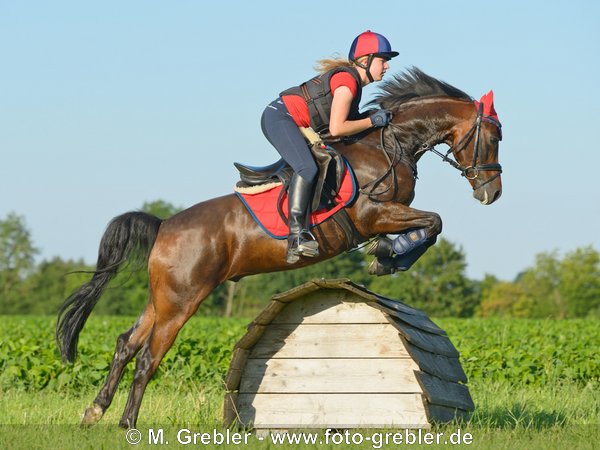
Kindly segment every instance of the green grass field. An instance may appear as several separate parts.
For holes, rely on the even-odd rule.
[[[460,428],[461,436],[468,432],[472,437],[472,444],[458,447],[492,449],[571,448],[598,448],[600,437],[600,360],[596,349],[600,338],[600,322],[596,320],[561,321],[444,319],[435,321],[445,329],[461,353],[461,360],[469,379],[469,388],[477,408],[468,423],[435,427],[429,431],[449,437]],[[112,405],[98,426],[82,430],[78,425],[83,410],[93,399],[106,374],[117,335],[133,322],[132,318],[92,317],[81,335],[79,359],[72,365],[62,365],[53,341],[54,319],[46,317],[4,317],[0,333],[0,449],[71,448],[132,448],[125,438],[125,431],[116,427],[125,403],[132,370],[126,374]],[[137,447],[158,447],[162,445],[148,443],[148,430],[164,429],[163,447],[332,449],[339,448],[400,448],[399,444],[377,445],[378,441],[365,441],[361,444],[295,444],[277,445],[268,439],[260,441],[252,435],[248,444],[206,445],[201,443],[177,444],[177,432],[184,428],[199,433],[225,433],[221,426],[223,392],[222,381],[226,372],[233,345],[242,334],[248,320],[194,318],[184,329],[146,392],[138,424],[143,440]],[[404,445],[416,448],[431,448],[433,445]],[[362,436],[371,436],[373,430],[362,430]]]

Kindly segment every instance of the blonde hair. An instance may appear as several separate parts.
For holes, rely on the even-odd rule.
[[[331,58],[326,58],[318,60],[315,65],[314,69],[321,74],[323,74],[333,69],[341,67],[353,67],[356,65],[354,62],[342,57],[335,55]],[[358,59],[359,63],[361,59],[365,59],[368,57],[360,57]]]

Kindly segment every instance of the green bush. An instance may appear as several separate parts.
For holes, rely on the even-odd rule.
[[[435,321],[446,331],[461,355],[461,362],[470,381],[501,381],[516,385],[532,385],[543,386],[563,382],[598,385],[600,378],[600,356],[597,351],[597,344],[600,340],[600,320],[594,319],[554,320],[510,319],[441,319]],[[54,339],[55,319],[47,316],[0,316],[2,323],[0,334],[0,391],[16,389],[65,391],[74,392],[100,386],[105,380],[113,354],[117,336],[130,327],[135,319],[110,316],[92,316],[82,332],[79,344],[79,355],[74,364],[65,364],[61,361]],[[173,348],[165,357],[154,379],[164,387],[177,387],[185,383],[202,385],[206,389],[222,389],[234,344],[244,334],[248,319],[236,319],[193,317],[180,333]],[[123,382],[131,383],[134,364],[129,364]]]

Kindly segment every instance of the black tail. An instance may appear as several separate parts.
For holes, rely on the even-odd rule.
[[[97,265],[91,280],[84,284],[66,299],[59,311],[56,332],[56,338],[63,360],[73,362],[77,353],[77,346],[79,335],[85,323],[109,282],[118,273],[119,267],[133,255],[144,255],[146,261],[149,253],[155,242],[161,222],[159,218],[143,212],[129,212],[115,218],[110,222],[100,242]]]

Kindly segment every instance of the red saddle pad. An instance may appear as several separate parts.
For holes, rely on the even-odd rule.
[[[236,192],[236,194],[244,204],[258,225],[269,235],[277,239],[283,239],[287,238],[289,231],[287,224],[280,215],[278,208],[278,200],[281,204],[281,208],[287,220],[288,208],[287,193],[280,194],[284,185],[280,185],[266,191],[256,194],[248,194]],[[320,224],[352,201],[356,195],[357,189],[355,178],[350,167],[346,161],[346,169],[343,175],[340,189],[335,199],[335,206],[328,210],[324,209],[313,212],[311,216],[311,227]]]

